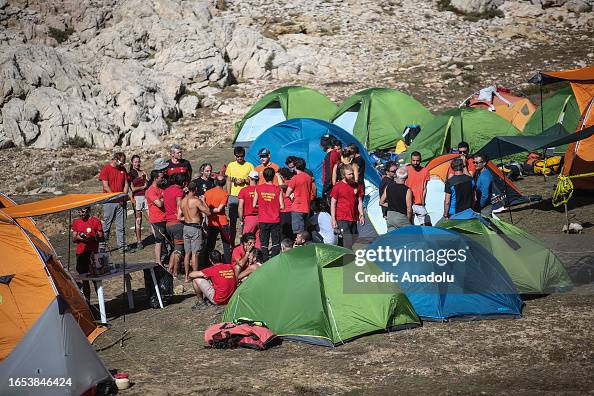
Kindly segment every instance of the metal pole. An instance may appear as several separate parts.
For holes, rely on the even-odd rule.
[[[122,256],[123,264],[122,262],[123,274],[123,290],[124,300],[126,297],[126,250],[127,246],[126,239],[126,202],[124,197],[121,204],[122,206],[122,211],[123,233],[123,241]],[[124,309],[123,321],[125,324],[126,318],[125,311]],[[123,339],[120,346],[123,347]]]
[[[544,114],[543,101],[543,97],[542,80],[539,85],[540,97],[541,122],[541,135],[544,131]],[[545,183],[546,183],[547,179],[546,172],[546,148],[543,148],[543,161],[544,161],[542,170]]]
[[[71,253],[72,232],[72,212],[73,211],[69,210],[69,223],[68,230],[69,228],[68,248],[68,252],[67,267],[68,271],[70,271]]]
[[[504,206],[505,204],[505,200],[507,200],[508,190],[507,182],[506,181],[506,177],[503,164],[502,159],[499,140],[497,140],[499,158],[500,162],[501,171],[504,179],[505,199],[503,202]],[[508,205],[508,209],[510,218],[510,223],[513,224],[513,218],[512,214],[511,207],[512,206]]]

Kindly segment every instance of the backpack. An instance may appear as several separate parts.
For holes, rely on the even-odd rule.
[[[224,349],[242,347],[258,350],[264,350],[278,343],[279,338],[266,327],[257,325],[252,322],[237,324],[229,322],[225,322],[216,324],[210,327],[205,331],[204,338],[207,347],[218,349]]]
[[[163,305],[167,305],[171,302],[173,294],[173,276],[164,268],[158,265],[154,267],[155,276],[161,296]],[[144,271],[145,289],[149,297],[149,303],[152,308],[156,309],[160,308],[157,296],[154,287],[150,270],[146,269]]]

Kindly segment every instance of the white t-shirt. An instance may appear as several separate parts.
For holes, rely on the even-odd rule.
[[[332,228],[331,217],[330,213],[324,212],[320,212],[314,214],[310,220],[311,224],[317,225],[319,229],[319,232],[322,237],[325,244],[337,245],[337,237],[334,233],[334,229]]]

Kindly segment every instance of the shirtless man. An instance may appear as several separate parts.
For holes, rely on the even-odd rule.
[[[190,259],[193,271],[198,271],[198,255],[203,246],[203,225],[205,217],[211,214],[210,209],[203,200],[199,198],[200,192],[200,185],[194,180],[189,183],[188,190],[188,194],[182,199],[180,207],[183,217],[184,226],[183,229],[183,234],[185,255],[184,259],[185,281],[189,283]]]

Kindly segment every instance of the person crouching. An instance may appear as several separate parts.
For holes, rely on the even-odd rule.
[[[222,305],[227,304],[237,287],[237,271],[232,264],[226,264],[222,262],[223,260],[221,253],[217,250],[213,250],[209,255],[209,259],[212,265],[199,271],[193,271],[189,274],[197,299],[196,303],[191,309],[197,309],[211,304]]]

